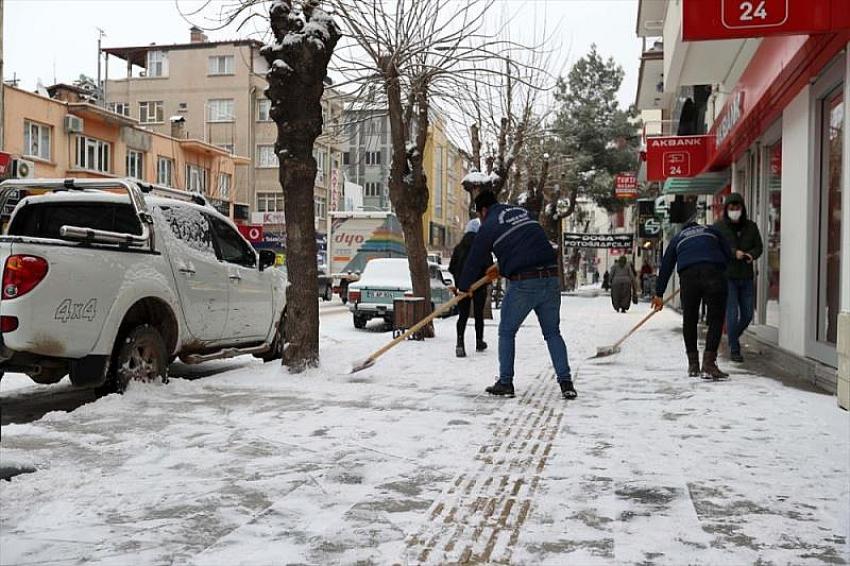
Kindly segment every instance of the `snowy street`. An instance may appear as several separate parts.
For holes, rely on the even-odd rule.
[[[850,419],[831,396],[721,362],[733,374],[729,382],[708,382],[686,377],[680,315],[664,309],[613,357],[591,360],[598,346],[611,345],[648,311],[645,303],[617,315],[606,296],[565,296],[561,321],[580,398],[570,403],[562,401],[535,318],[530,316],[518,335],[516,399],[491,398],[482,392],[497,376],[496,320],[486,325],[487,352],[454,359],[454,317],[437,323],[437,339],[400,344],[363,373],[348,375],[350,366],[392,338],[373,321],[365,330],[354,330],[350,314],[336,303],[321,307],[322,368],[298,376],[286,375],[278,364],[243,358],[180,369],[167,385],[140,386],[61,412],[1,427],[0,466],[25,465],[37,470],[0,483],[0,564],[307,564],[487,562],[525,564],[844,564],[850,562]],[[68,383],[40,387],[13,374],[0,382],[3,411],[30,395],[68,395]],[[469,351],[474,335],[470,324],[466,338]]]

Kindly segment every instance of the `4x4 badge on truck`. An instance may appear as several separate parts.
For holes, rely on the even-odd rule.
[[[59,305],[56,310],[54,318],[66,324],[69,320],[86,320],[90,322],[94,320],[96,316],[96,309],[97,303],[96,299],[91,299],[84,303],[74,303],[69,299],[65,298]]]

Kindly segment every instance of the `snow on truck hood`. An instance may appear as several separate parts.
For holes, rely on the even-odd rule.
[[[358,289],[372,287],[389,287],[403,289],[412,289],[412,285],[407,258],[393,258],[391,259],[374,259],[368,262],[363,272],[359,281],[351,285],[350,288]]]

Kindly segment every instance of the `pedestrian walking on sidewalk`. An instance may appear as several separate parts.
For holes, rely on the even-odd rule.
[[[753,262],[763,254],[763,243],[759,229],[755,222],[749,220],[743,197],[736,192],[726,198],[723,218],[715,222],[715,228],[724,235],[731,248],[734,255],[727,268],[728,292],[726,315],[726,327],[731,361],[739,363],[744,361],[741,352],[740,337],[752,321],[754,310],[754,275]]]
[[[625,256],[620,256],[610,270],[611,298],[613,308],[618,312],[626,313],[630,307],[633,300],[636,302],[638,290],[636,276],[635,272]]]
[[[727,283],[726,270],[732,254],[726,239],[716,228],[689,222],[670,242],[663,257],[652,305],[656,311],[663,309],[663,296],[674,268],[677,267],[680,280],[683,315],[683,334],[688,360],[688,372],[691,377],[699,376],[700,370],[697,331],[700,303],[704,301],[707,306],[707,316],[708,330],[701,371],[704,378],[721,379],[729,377],[716,365],[717,353],[721,338],[727,298]]]
[[[520,326],[530,312],[534,311],[542,330],[562,394],[565,399],[574,399],[577,395],[573,384],[567,349],[559,328],[561,299],[556,252],[539,223],[532,218],[528,210],[518,206],[499,204],[491,191],[484,191],[475,198],[475,205],[482,222],[457,285],[461,291],[468,289],[491,260],[491,254],[495,254],[499,267],[492,266],[489,271],[500,271],[502,276],[510,280],[502,305],[499,327],[499,377],[495,385],[485,388],[488,394],[514,397],[515,337]]]
[[[466,298],[458,304],[456,357],[466,357],[464,335],[471,309],[473,311],[476,340],[476,352],[487,350],[487,345],[484,339],[484,307],[488,296],[489,288],[485,285],[474,291],[472,299]],[[462,239],[453,251],[449,266],[449,270],[455,281],[459,281],[473,243],[482,223],[477,217],[467,223],[464,235]],[[482,278],[492,263],[492,261],[477,272],[476,280]]]

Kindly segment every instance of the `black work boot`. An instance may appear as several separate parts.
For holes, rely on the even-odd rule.
[[[456,357],[461,358],[467,357],[466,356],[465,346],[462,340],[459,340],[456,347]]]
[[[488,346],[486,342],[482,339],[477,339],[476,344],[476,350],[477,352],[481,352],[486,350]]]
[[[568,380],[559,382],[559,384],[563,398],[569,400],[575,399],[577,397],[577,393],[574,387],[572,380]]]
[[[688,373],[689,377],[698,377],[700,374],[700,367],[699,352],[687,352],[688,360]]]
[[[515,397],[515,393],[514,389],[513,384],[504,384],[499,381],[497,381],[493,386],[486,387],[484,391],[491,395],[498,396]]]
[[[716,363],[717,352],[704,351],[702,369],[704,379],[713,379],[715,380],[728,379],[730,375],[720,370]]]

